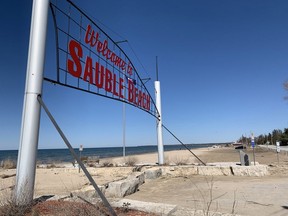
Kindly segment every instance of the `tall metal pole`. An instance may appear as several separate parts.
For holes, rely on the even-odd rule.
[[[125,102],[123,102],[122,111],[122,117],[123,129],[122,133],[123,133],[122,139],[123,147],[123,156],[125,159],[126,153],[126,106]],[[117,44],[124,43],[128,42],[128,40],[121,40],[123,41],[114,42]],[[125,73],[124,71],[122,75],[123,79],[124,81],[125,79]],[[124,89],[124,97],[126,97],[126,86]]]
[[[39,131],[40,119],[40,111],[41,107],[37,99],[37,96],[42,94],[42,88],[45,52],[45,48],[48,16],[49,0],[34,0],[33,4],[31,21],[30,38],[28,56],[27,64],[26,81],[23,109],[21,131],[18,156],[16,177],[15,198],[16,204],[21,205],[29,204],[33,198],[37,155]]]
[[[162,126],[162,122],[161,103],[161,96],[160,85],[160,81],[158,81],[158,59],[156,56],[156,77],[157,79],[154,84],[155,86],[155,93],[156,103],[156,107],[158,111],[158,119],[156,120],[157,134],[158,152],[158,163],[159,165],[163,165],[164,163],[164,154],[163,141]]]
[[[156,81],[159,81],[158,74],[158,56],[156,56]]]
[[[254,167],[256,165],[255,162],[255,146],[254,135],[252,132],[251,137],[251,145],[253,149],[253,155]]]
[[[125,158],[126,154],[126,105],[124,101],[123,100],[122,110],[122,114],[123,128],[123,132],[122,130],[123,134],[122,138],[123,146],[123,158]],[[126,86],[124,89],[124,96],[126,99]],[[126,84],[125,78],[125,74],[123,71],[123,79],[125,82]]]

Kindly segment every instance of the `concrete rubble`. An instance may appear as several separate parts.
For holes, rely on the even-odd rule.
[[[124,197],[128,195],[132,194],[136,192],[140,186],[140,185],[144,184],[145,180],[144,173],[138,172],[130,175],[125,179],[118,181],[109,183],[106,188],[105,193],[106,196],[109,197]]]
[[[187,208],[185,208],[175,205],[160,203],[144,202],[135,200],[125,199],[124,197],[138,191],[140,186],[145,183],[145,180],[154,181],[152,180],[164,176],[181,176],[202,175],[213,176],[217,175],[232,176],[262,176],[269,175],[267,165],[259,165],[257,162],[255,166],[240,166],[236,163],[212,163],[205,166],[186,165],[184,166],[164,166],[160,167],[150,166],[141,166],[141,168],[131,174],[126,178],[121,180],[109,183],[99,187],[103,194],[109,199],[112,206],[115,207],[123,207],[123,203],[129,203],[129,208],[162,215],[175,216],[195,215],[193,216],[203,215],[203,211]],[[99,198],[92,185],[89,185],[80,190],[72,191],[69,197],[54,197],[50,199],[84,199],[92,203],[96,203]],[[211,215],[224,215],[229,216],[232,214],[225,214],[216,212],[212,212]]]
[[[119,181],[111,182],[105,185],[99,187],[102,192],[106,197],[117,198],[122,198],[128,195],[135,193],[139,188],[143,183],[144,185],[146,179],[152,180],[158,178],[162,176],[187,176],[194,175],[217,176],[255,176],[259,177],[268,175],[268,165],[261,165],[257,164],[252,166],[240,166],[233,162],[228,163],[215,163],[207,164],[207,166],[197,166],[193,165],[177,166],[166,166],[158,167],[150,166],[144,167],[146,166],[141,167],[138,172],[134,172],[126,178]],[[91,185],[79,190],[71,192],[73,195],[77,195],[83,197],[94,198],[98,196],[93,187]]]

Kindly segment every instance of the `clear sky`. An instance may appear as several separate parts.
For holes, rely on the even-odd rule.
[[[155,55],[159,58],[159,78],[161,82],[163,123],[185,143],[199,143],[236,141],[242,134],[248,136],[253,132],[256,136],[262,133],[267,133],[276,128],[282,129],[288,126],[288,102],[283,99],[286,93],[282,85],[288,78],[288,1],[284,0],[201,0],[165,0],[141,1],[123,0],[119,1],[113,0],[100,1],[90,0],[73,0],[79,7],[95,18],[97,23],[116,41],[128,40],[130,44],[122,43],[121,47],[127,52],[142,77],[147,77],[146,71],[152,79],[146,84],[154,97],[155,63]],[[1,103],[0,110],[0,149],[18,149],[24,93],[29,36],[32,0],[17,1],[2,1],[0,9],[1,25],[1,34],[0,71],[1,75],[0,92]],[[45,82],[43,86],[43,99],[74,147],[79,147],[80,144],[89,147],[122,146],[122,103]],[[156,144],[156,120],[146,113],[126,104],[126,142],[128,146]],[[64,144],[42,110],[39,148],[66,148]],[[45,74],[56,70],[55,62],[54,31],[50,12],[46,55]],[[174,144],[178,142],[164,131],[164,144]],[[130,46],[138,56],[133,55]]]

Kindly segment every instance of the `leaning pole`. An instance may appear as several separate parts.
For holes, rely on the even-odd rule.
[[[22,205],[29,204],[33,199],[37,155],[39,131],[40,119],[40,113],[41,107],[37,99],[37,96],[42,94],[43,73],[44,67],[45,49],[49,3],[49,0],[34,0],[33,4],[31,20],[30,35],[28,56],[27,65],[25,90],[24,99],[21,130],[16,175],[15,200],[17,205]]]

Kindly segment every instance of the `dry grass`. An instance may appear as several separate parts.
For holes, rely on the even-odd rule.
[[[53,200],[47,201],[37,203],[33,205],[22,206],[16,205],[13,202],[7,203],[3,206],[0,206],[0,216],[40,216],[44,215],[63,216],[107,216],[111,215],[105,207],[101,203],[94,205],[90,203],[71,201],[62,201]],[[133,210],[126,206],[121,207],[123,208],[116,208],[115,211],[118,216],[157,216],[154,214],[136,210]]]
[[[221,203],[219,203],[219,199],[227,194],[227,192],[226,192],[222,194],[216,194],[214,190],[215,190],[215,185],[214,187],[215,181],[213,175],[210,179],[206,177],[205,178],[206,183],[206,187],[202,187],[195,183],[191,181],[194,186],[196,189],[194,196],[193,194],[194,200],[194,207],[197,211],[201,212],[201,215],[205,216],[209,216],[218,215],[218,213],[216,213],[219,209],[219,207]],[[231,207],[231,214],[235,216],[237,206],[236,193],[236,191],[234,191],[234,196],[233,203]]]
[[[104,216],[108,215],[108,214],[105,209],[105,208],[99,205],[94,205],[87,203],[68,201],[47,201],[36,204],[33,208],[33,212],[32,210],[31,213],[35,212],[39,215],[44,215],[65,216],[75,216],[84,216],[89,215],[94,216]]]
[[[174,163],[179,166],[180,165],[187,165],[189,161],[189,159],[188,158],[176,156],[177,157],[175,157],[172,159],[173,163]]]
[[[2,204],[1,202],[0,206],[0,216],[22,216],[27,214],[31,212],[32,206],[33,205],[16,205],[16,203],[15,202],[10,200]]]
[[[127,166],[134,166],[138,161],[138,159],[136,157],[132,156],[128,156],[124,158],[126,159],[124,161]]]
[[[20,194],[24,197],[22,197],[21,202],[29,204],[25,205],[17,205],[15,194],[15,190],[11,194],[6,193],[0,197],[0,216],[43,216],[41,215],[58,216],[107,216],[111,215],[107,208],[100,202],[94,204],[90,202],[84,198],[78,197],[67,197],[68,200],[60,199],[62,200],[46,200],[54,196],[44,196],[36,199],[32,201],[28,201],[29,198],[27,190]],[[130,209],[128,205],[124,205],[122,208],[118,208],[114,209],[114,210],[118,216],[156,216],[153,214]]]
[[[4,194],[1,195],[0,206],[0,216],[20,216],[25,215],[31,211],[32,206],[32,202],[27,200],[30,198],[29,197],[29,193],[26,191],[23,192],[21,196],[21,199],[25,205],[17,205],[16,202],[15,191],[13,190],[8,193],[8,191]]]
[[[54,164],[47,164],[46,168],[49,169],[56,168],[58,167]]]
[[[100,158],[97,156],[90,156],[92,157],[88,157],[86,161],[84,161],[87,165],[89,167],[95,167],[99,166],[100,162]]]
[[[104,167],[113,167],[114,166],[112,162],[110,160],[107,159],[105,160],[100,164]]]
[[[11,159],[7,159],[2,161],[1,162],[0,167],[6,169],[15,169],[16,167],[16,161],[15,161]]]

